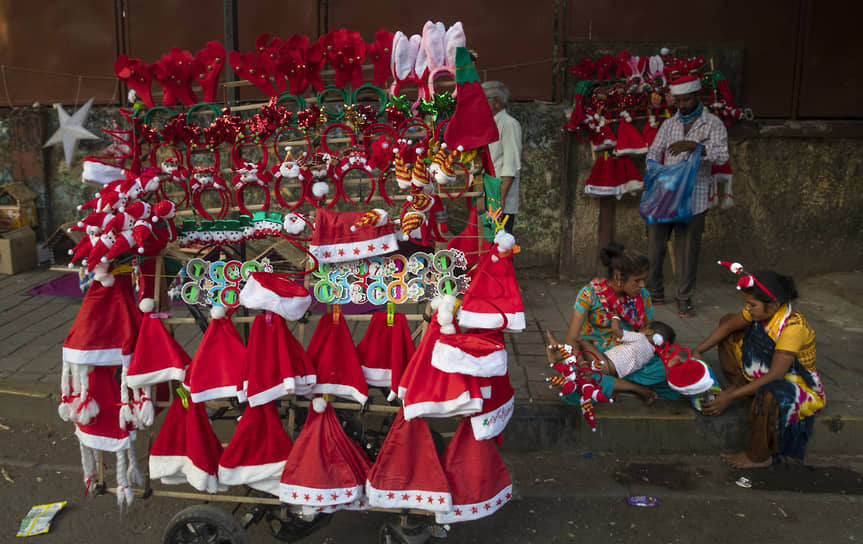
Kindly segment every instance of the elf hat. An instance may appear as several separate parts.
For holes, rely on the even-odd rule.
[[[516,239],[510,234],[502,230],[495,235],[495,244],[491,251],[482,258],[468,290],[465,294],[458,312],[458,324],[464,328],[496,329],[502,327],[505,332],[522,332],[526,326],[523,306],[511,258]]]
[[[365,487],[370,506],[392,508],[413,508],[438,512],[449,512],[452,507],[452,499],[448,482],[426,421],[422,417],[407,421],[403,418],[403,412],[399,411],[389,431],[378,456],[368,475]]]
[[[221,484],[229,486],[236,485],[245,485],[278,496],[280,479],[284,469],[285,462],[289,455],[293,445],[283,427],[275,404],[268,403],[260,406],[250,406],[244,411],[234,432],[233,437],[221,456],[218,467],[218,479]]]
[[[457,47],[455,54],[455,69],[458,98],[456,109],[445,130],[444,139],[451,148],[463,147],[467,151],[480,148],[498,140],[499,136],[496,124],[469,52],[466,47]]]
[[[252,326],[243,366],[242,387],[238,393],[240,402],[248,401],[252,407],[264,404],[288,394],[307,394],[316,380],[313,367],[301,344],[294,338],[282,317],[271,313],[257,315]]]
[[[474,438],[470,422],[463,420],[443,456],[443,466],[452,491],[453,508],[449,513],[436,513],[436,522],[440,524],[474,520],[491,515],[512,498],[512,485],[509,473],[493,441],[486,440],[478,441]]]
[[[666,343],[655,349],[665,365],[666,376],[669,386],[683,395],[697,395],[706,391],[712,387],[714,382],[707,365],[701,361],[691,358],[688,349],[679,347],[673,344]],[[674,357],[679,355],[683,360],[685,351],[685,359],[674,366],[668,366],[668,362]]]
[[[369,386],[387,388],[394,399],[397,388],[405,367],[415,351],[414,345],[405,314],[380,312],[372,315],[368,329],[356,348],[356,352],[364,375]],[[391,314],[392,322],[388,322]]]
[[[346,322],[339,314],[329,313],[322,316],[309,343],[307,352],[317,373],[317,381],[311,391],[316,394],[329,394],[352,400],[364,405],[368,398],[368,387]]]
[[[501,376],[490,377],[491,391],[491,397],[484,400],[480,413],[470,417],[475,440],[484,440],[493,438],[502,433],[512,416],[514,409],[514,390],[511,385],[508,373]]]
[[[141,326],[141,313],[138,309],[133,296],[130,278],[126,275],[112,276],[114,283],[106,287],[100,281],[94,281],[86,293],[83,303],[63,344],[63,361],[73,364],[100,366],[111,366],[128,365],[133,354],[138,332]]]
[[[598,154],[588,179],[585,184],[585,193],[589,195],[598,197],[616,195],[618,191],[615,168],[616,164],[614,158],[606,153]]]
[[[642,177],[629,156],[624,155],[614,159],[614,165],[615,185],[618,197],[624,194],[633,193],[641,190],[644,184]]]
[[[183,384],[190,393],[193,401],[199,403],[211,400],[237,396],[246,351],[241,337],[229,317],[212,319],[191,362]]]
[[[398,249],[397,240],[392,226],[389,222],[379,226],[366,225],[350,229],[364,215],[364,211],[340,212],[321,209],[316,212],[314,232],[308,251],[321,263],[346,262],[389,253]]]
[[[143,316],[134,354],[131,359],[126,377],[129,387],[144,387],[172,380],[182,381],[191,359],[185,351],[167,331],[158,316],[151,313]]]
[[[311,298],[309,292],[301,285],[293,280],[290,275],[271,272],[253,272],[240,293],[240,304],[249,309],[266,310],[277,314],[291,321],[295,321],[303,317],[311,304]]]
[[[621,112],[617,135],[617,141],[614,150],[615,156],[628,155],[639,155],[647,153],[648,149],[647,143],[642,135],[632,124],[632,118],[628,112]]]
[[[463,333],[461,334],[442,335],[435,344],[432,354],[431,365],[444,372],[457,373],[481,377],[501,376],[507,374],[507,355],[501,333],[498,339],[492,337],[478,334]]]
[[[346,435],[331,405],[318,396],[313,401],[305,424],[286,461],[279,488],[279,497],[282,503],[319,507],[351,503],[363,497],[364,487],[371,464],[367,456],[358,445]]]
[[[419,189],[424,192],[427,192],[432,182],[426,163],[421,157],[417,157],[412,173],[412,184],[413,188]]]
[[[700,79],[697,75],[684,75],[672,81],[669,88],[672,95],[676,96],[690,94],[702,89]]]

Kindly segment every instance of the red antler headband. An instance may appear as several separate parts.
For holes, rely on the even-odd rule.
[[[773,299],[777,297],[767,288],[752,274],[744,274],[743,265],[737,262],[717,261],[721,265],[727,267],[731,272],[742,276],[737,283],[737,289],[739,290],[753,287],[757,285],[763,292]]]

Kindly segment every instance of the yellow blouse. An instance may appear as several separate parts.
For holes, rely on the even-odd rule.
[[[801,364],[808,370],[815,370],[816,348],[814,331],[803,316],[797,310],[792,310],[784,327],[779,331],[782,322],[788,309],[788,305],[782,305],[766,323],[766,330],[768,334],[776,343],[775,349],[795,353]],[[753,320],[751,315],[746,309],[742,309],[742,317],[750,324]]]

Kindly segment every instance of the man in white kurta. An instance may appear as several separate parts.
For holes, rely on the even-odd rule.
[[[504,226],[506,231],[512,233],[519,207],[519,173],[521,166],[522,138],[522,131],[519,122],[505,111],[509,96],[509,91],[501,81],[488,81],[482,85],[499,132],[499,140],[489,144],[489,151],[496,175],[501,181],[502,221],[507,220]],[[500,203],[489,203],[493,207],[500,206]]]

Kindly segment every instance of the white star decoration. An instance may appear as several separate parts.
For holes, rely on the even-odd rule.
[[[57,111],[60,125],[57,130],[44,145],[43,147],[48,147],[62,142],[67,167],[70,167],[73,158],[78,144],[78,140],[85,139],[99,139],[99,136],[92,133],[83,127],[85,121],[95,98],[91,98],[77,111],[71,117],[60,104],[54,104]]]

